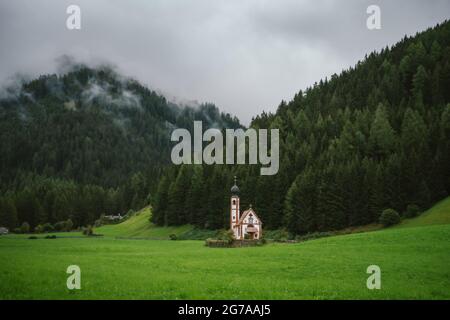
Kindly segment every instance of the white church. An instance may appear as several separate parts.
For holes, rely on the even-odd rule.
[[[236,176],[234,185],[231,189],[231,199],[230,218],[230,222],[231,230],[233,231],[235,239],[240,240],[247,239],[251,239],[256,240],[261,238],[262,234],[262,222],[257,215],[250,205],[250,208],[241,214],[240,209],[240,202],[239,193],[240,191],[236,183]]]

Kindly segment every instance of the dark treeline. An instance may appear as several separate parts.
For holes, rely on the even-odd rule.
[[[169,102],[162,96],[150,90],[131,79],[123,78],[108,67],[91,68],[81,65],[73,65],[70,72],[60,75],[48,75],[29,82],[20,83],[4,90],[0,98],[0,225],[13,228],[27,221],[33,229],[37,224],[52,223],[72,219],[75,227],[91,223],[102,214],[126,213],[130,209],[139,209],[148,204],[150,195],[155,189],[162,170],[170,161],[170,133],[173,128],[191,126],[194,120],[200,120],[207,124],[222,127],[240,127],[239,121],[228,114],[222,114],[213,104],[204,104],[197,107],[181,107]]]
[[[413,37],[406,37],[394,46],[369,55],[354,67],[319,82],[304,92],[300,91],[289,103],[281,102],[275,114],[263,114],[252,120],[251,128],[280,128],[280,170],[276,176],[259,176],[258,166],[184,166],[172,168],[165,173],[152,200],[154,208],[153,221],[161,225],[192,223],[200,227],[215,228],[228,227],[229,193],[234,174],[238,176],[243,208],[252,203],[268,229],[286,228],[296,234],[337,229],[376,222],[383,209],[392,208],[402,213],[409,204],[415,204],[423,208],[448,195],[450,188],[450,24],[446,22]]]

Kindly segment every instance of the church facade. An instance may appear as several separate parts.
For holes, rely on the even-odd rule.
[[[230,211],[230,227],[234,234],[234,238],[238,240],[249,239],[256,240],[262,238],[262,222],[250,205],[249,209],[242,212],[242,215],[240,211],[240,206],[239,189],[236,183],[236,176],[235,179],[235,185],[231,188]]]

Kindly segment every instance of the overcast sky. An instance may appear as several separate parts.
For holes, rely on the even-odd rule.
[[[150,87],[181,99],[215,103],[222,110],[237,115],[245,125],[257,114],[263,111],[274,111],[282,99],[290,100],[296,92],[327,76],[353,65],[367,53],[398,41],[406,34],[410,35],[448,19],[450,11],[450,0],[370,0],[146,0],[96,0],[52,0],[0,0],[0,82],[17,73],[33,76],[56,71],[56,58],[64,54],[72,55],[79,61],[89,63],[107,62],[116,65],[120,72],[138,79]],[[67,30],[66,25],[66,9],[71,3],[81,7],[81,30]],[[369,31],[366,27],[367,7],[371,4],[380,5],[382,29]]]

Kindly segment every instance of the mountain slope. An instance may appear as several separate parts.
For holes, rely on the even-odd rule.
[[[170,133],[175,127],[191,128],[193,120],[202,120],[206,127],[214,124],[217,128],[241,126],[236,118],[232,119],[230,115],[221,114],[215,106],[210,104],[201,105],[195,108],[181,107],[169,102],[162,96],[148,89],[133,79],[125,78],[106,66],[94,69],[75,64],[71,72],[61,75],[47,75],[23,84],[20,89],[10,92],[0,100],[0,109],[1,147],[0,162],[2,183],[14,180],[18,173],[30,171],[47,176],[68,178],[84,184],[90,183],[107,187],[117,187],[124,183],[133,173],[150,170],[156,173],[162,165],[170,163]]]
[[[414,218],[405,220],[399,225],[396,227],[415,227],[433,225],[450,224],[450,197],[447,198],[439,202],[429,209],[424,212],[419,216]]]
[[[167,227],[160,227],[156,226],[149,221],[151,214],[151,209],[147,207],[135,213],[132,217],[121,223],[112,225],[106,225],[95,229],[96,233],[108,236],[131,238],[164,239],[168,239],[171,234],[179,235],[192,229],[192,226],[187,225]]]
[[[237,118],[220,112],[213,104],[205,104],[194,107],[176,105],[132,79],[126,78],[108,67],[89,68],[83,65],[72,65],[69,72],[59,75],[46,75],[3,91],[0,97],[0,192],[0,210],[5,212],[0,225],[13,229],[26,221],[32,228],[39,224],[53,223],[71,218],[75,226],[90,224],[103,213],[109,214],[126,213],[130,208],[137,210],[148,204],[162,170],[170,164],[171,132],[176,127],[192,129],[194,120],[203,121],[204,127],[229,128],[241,127]]]
[[[290,102],[282,101],[274,114],[263,113],[254,119],[251,127],[280,129],[280,170],[275,176],[260,176],[258,166],[217,167],[198,169],[183,167],[168,173],[160,182],[157,195],[153,199],[154,223],[165,224],[192,223],[200,227],[211,226],[218,228],[227,226],[229,191],[233,183],[233,176],[237,174],[241,197],[241,205],[245,210],[251,203],[267,229],[286,228],[294,234],[331,231],[375,223],[384,209],[392,208],[402,214],[410,203],[425,209],[450,194],[450,81],[450,21],[445,22],[411,37],[405,37],[392,47],[371,53],[348,70],[319,81],[305,90],[299,91]],[[185,196],[176,196],[184,189],[192,190]],[[195,208],[195,216],[185,208]],[[167,199],[174,199],[169,205],[165,205]]]

